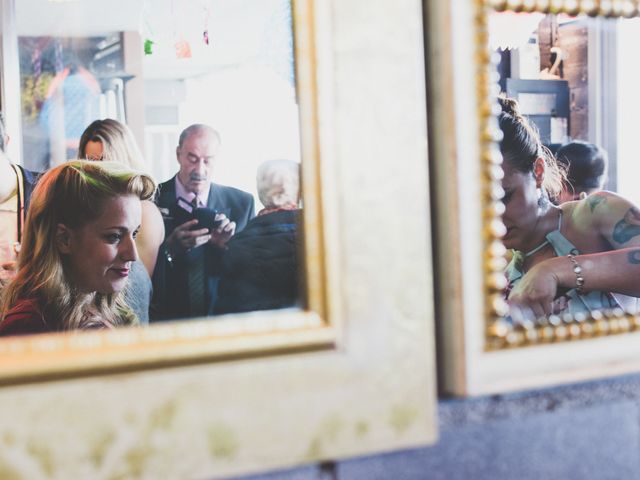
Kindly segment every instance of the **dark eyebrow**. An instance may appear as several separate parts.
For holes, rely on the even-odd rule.
[[[117,230],[120,232],[126,232],[129,230],[125,227],[121,226],[111,226],[109,227],[105,227],[105,230]],[[139,229],[139,226],[138,227]]]

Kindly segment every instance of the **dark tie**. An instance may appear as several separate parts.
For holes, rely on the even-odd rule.
[[[205,298],[205,292],[204,247],[196,247],[187,253],[188,282],[190,309],[191,316],[202,316],[206,314]],[[198,206],[196,195],[191,202],[194,209]]]

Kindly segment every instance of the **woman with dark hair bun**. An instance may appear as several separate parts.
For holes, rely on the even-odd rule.
[[[512,321],[528,321],[559,313],[588,313],[594,310],[615,308],[621,306],[613,294],[640,297],[640,283],[636,280],[640,272],[640,210],[623,197],[610,192],[598,192],[578,201],[565,203],[559,206],[554,204],[563,188],[564,173],[548,150],[542,146],[537,130],[518,110],[517,101],[510,99],[500,98],[501,111],[498,120],[503,136],[500,147],[503,158],[504,177],[503,182],[505,211],[503,216],[506,232],[503,238],[504,245],[514,253],[507,268],[508,288],[506,293]]]
[[[606,150],[594,144],[581,141],[573,141],[560,147],[556,154],[557,161],[567,169],[567,179],[558,203],[582,199],[592,193],[602,190],[607,177],[608,157]]]

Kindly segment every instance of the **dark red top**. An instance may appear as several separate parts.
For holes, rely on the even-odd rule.
[[[51,322],[47,322],[37,300],[33,299],[26,299],[18,302],[7,312],[4,318],[0,323],[0,336],[26,335],[31,334],[53,332],[57,330]]]

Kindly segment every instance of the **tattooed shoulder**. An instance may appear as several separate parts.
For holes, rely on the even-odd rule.
[[[617,222],[614,228],[612,237],[614,241],[623,244],[640,234],[640,210],[635,207],[630,207],[621,220]]]
[[[607,200],[605,196],[603,195],[594,194],[586,198],[586,202],[590,209],[590,210],[592,214],[598,205],[599,205]]]

